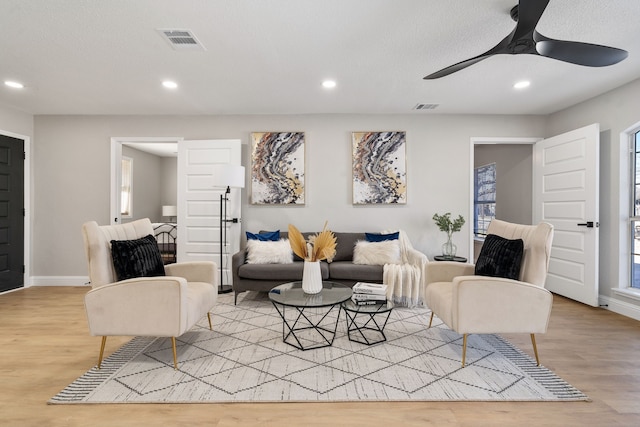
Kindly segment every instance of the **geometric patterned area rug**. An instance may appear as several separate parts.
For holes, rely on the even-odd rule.
[[[461,367],[462,337],[434,319],[434,327],[427,329],[430,312],[427,308],[394,308],[384,330],[387,341],[370,346],[351,341],[347,337],[345,313],[341,312],[335,338],[331,347],[302,351],[283,342],[283,321],[265,294],[250,292],[234,307],[232,294],[220,295],[212,313],[213,331],[209,330],[206,317],[191,330],[177,339],[179,370],[174,370],[170,338],[135,337],[103,361],[102,369],[92,368],[50,400],[49,404],[92,403],[200,403],[338,401],[554,401],[589,400],[587,396],[542,366],[538,367],[533,359],[497,335],[469,335],[466,367]]]

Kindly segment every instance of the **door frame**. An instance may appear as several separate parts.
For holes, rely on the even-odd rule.
[[[469,225],[474,215],[474,179],[475,145],[532,145],[545,138],[539,137],[470,137],[469,174],[469,201],[470,199],[468,223]],[[473,262],[475,256],[474,249],[474,244],[475,238],[472,225],[469,232],[469,262]],[[531,181],[532,191],[533,198],[533,176]],[[532,156],[532,161],[535,165],[535,156]]]
[[[0,134],[6,136],[23,140],[25,157],[23,174],[24,174],[23,202],[25,211],[24,218],[24,230],[23,235],[24,245],[23,264],[24,262],[23,288],[30,287],[31,285],[30,267],[31,263],[31,232],[32,228],[31,201],[32,197],[31,188],[31,137],[24,135],[11,132],[0,129]],[[22,288],[18,288],[6,292],[12,292]]]
[[[121,164],[120,160],[122,156],[122,146],[128,142],[145,143],[159,143],[157,142],[177,143],[185,139],[182,137],[176,137],[172,136],[170,137],[111,137],[110,182],[110,224],[112,225],[121,223],[120,212],[120,199],[121,177]]]

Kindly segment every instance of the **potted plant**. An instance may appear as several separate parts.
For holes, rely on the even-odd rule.
[[[336,253],[336,237],[334,233],[327,229],[327,221],[321,232],[309,237],[309,241],[307,242],[300,231],[290,223],[288,227],[290,244],[294,253],[304,260],[302,287],[303,291],[308,294],[314,294],[319,293],[322,289],[322,282],[320,266],[320,261],[327,259],[330,263]]]
[[[442,246],[442,252],[445,257],[452,259],[456,255],[457,247],[452,241],[452,233],[460,231],[465,222],[464,218],[460,215],[454,220],[451,219],[451,213],[448,212],[442,215],[434,214],[433,219],[440,230],[447,233],[447,241]]]

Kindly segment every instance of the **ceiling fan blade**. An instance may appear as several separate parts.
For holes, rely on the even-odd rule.
[[[479,56],[465,60],[453,65],[447,67],[431,74],[422,79],[427,80],[437,79],[443,77],[461,70],[489,57],[494,54],[484,54]]]
[[[512,35],[512,40],[517,40],[526,37],[534,31],[540,19],[550,0],[520,0],[517,9],[517,25]]]
[[[536,42],[536,49],[539,55],[562,61],[585,66],[596,67],[601,67],[615,64],[627,58],[628,52],[624,50],[607,46],[573,41],[556,40],[548,38],[536,32],[533,37]]]
[[[494,47],[478,56],[468,59],[447,67],[429,75],[423,78],[425,80],[430,80],[440,78],[461,70],[492,56],[498,54],[508,53],[508,45],[512,35],[509,35]]]

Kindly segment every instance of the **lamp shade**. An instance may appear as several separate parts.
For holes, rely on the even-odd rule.
[[[221,187],[244,188],[245,184],[245,169],[243,166],[228,164],[214,164],[213,166],[212,173],[213,183],[215,187]]]
[[[172,217],[177,216],[177,206],[169,205],[163,205],[162,208],[162,216]]]

